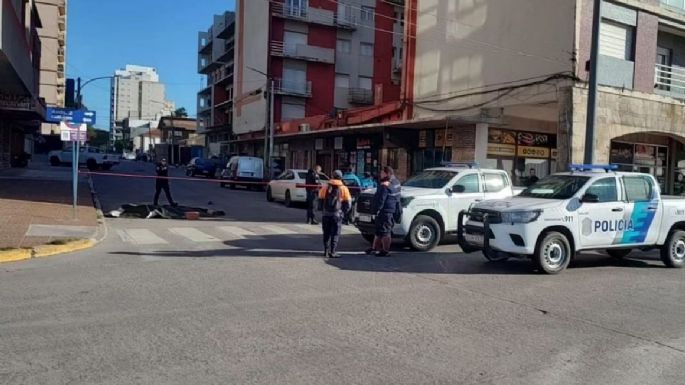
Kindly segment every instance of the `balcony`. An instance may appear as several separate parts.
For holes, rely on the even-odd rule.
[[[370,105],[373,104],[373,91],[369,89],[359,88],[350,88],[348,96],[348,102],[352,104]]]
[[[212,35],[208,32],[200,32],[198,35],[198,53],[203,54],[211,54],[212,50],[213,43],[213,39]]]
[[[662,64],[656,64],[655,75],[655,91],[656,93],[680,99],[685,99],[685,67],[660,65]]]
[[[335,23],[337,27],[341,29],[354,30],[357,28],[358,24],[356,17],[354,15],[346,14],[345,15],[337,14],[335,18]]]
[[[335,64],[335,51],[332,49],[307,45],[305,44],[285,44],[281,41],[271,41],[271,53],[273,56],[277,56],[322,63]]]
[[[278,17],[286,19],[329,26],[335,26],[335,15],[333,11],[326,10],[317,8],[297,6],[292,6],[279,2],[271,2],[272,15]]]
[[[312,96],[312,82],[310,81],[301,82],[284,80],[282,79],[275,79],[274,88],[274,94],[304,97],[308,98]]]

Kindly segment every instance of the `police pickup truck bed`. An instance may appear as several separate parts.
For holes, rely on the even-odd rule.
[[[662,262],[669,267],[683,267],[685,263],[685,200],[674,197],[661,197],[659,185],[652,175],[639,173],[614,172],[611,166],[576,166],[571,172],[555,174],[544,178],[517,196],[505,199],[482,202],[461,213],[468,221],[458,229],[458,242],[465,252],[482,251],[488,260],[504,260],[511,257],[529,257],[541,272],[553,274],[563,271],[578,251],[589,250],[606,250],[609,255],[615,258],[625,257],[634,249],[660,249]]]
[[[475,164],[455,164],[442,167],[426,169],[404,183],[401,190],[401,202],[403,209],[401,220],[393,229],[393,237],[406,239],[415,250],[424,251],[434,248],[449,234],[455,234],[457,230],[457,219],[459,212],[466,209],[474,203],[489,199],[499,199],[511,196],[514,192],[510,178],[505,171],[493,169],[481,169]],[[356,208],[357,212],[356,225],[366,240],[371,241],[375,233],[373,199],[375,190],[368,190],[361,193],[357,201]]]

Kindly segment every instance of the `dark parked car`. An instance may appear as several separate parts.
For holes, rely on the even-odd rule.
[[[209,178],[215,178],[217,169],[217,166],[214,160],[201,158],[195,157],[197,158],[192,158],[186,167],[186,175],[191,177],[195,177],[197,175],[203,175]]]

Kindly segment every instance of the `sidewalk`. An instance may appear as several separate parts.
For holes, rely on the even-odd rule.
[[[70,177],[70,167],[54,167],[41,163],[32,165],[26,169],[14,169],[0,170],[0,249],[32,247],[60,240],[71,239],[85,239],[93,237],[97,229],[97,215],[93,203],[89,186],[85,177],[80,177],[78,196],[79,200],[78,213],[78,220],[72,220],[72,187]]]

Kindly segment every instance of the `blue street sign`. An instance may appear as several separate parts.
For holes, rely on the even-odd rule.
[[[47,107],[46,122],[58,123],[64,121],[74,123],[83,123],[92,125],[96,123],[96,111],[70,109],[54,107]]]

